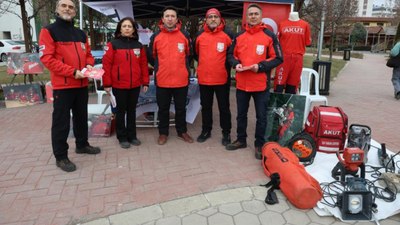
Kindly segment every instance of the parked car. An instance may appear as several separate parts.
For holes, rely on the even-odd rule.
[[[24,53],[25,51],[25,43],[22,41],[16,41],[8,39],[4,39],[0,40],[0,61],[5,62],[7,61],[7,53],[11,52],[14,53]]]

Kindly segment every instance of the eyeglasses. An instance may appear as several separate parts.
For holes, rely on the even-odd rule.
[[[206,19],[214,19],[212,18],[217,19],[221,18],[217,15],[210,15],[206,17],[208,18]]]

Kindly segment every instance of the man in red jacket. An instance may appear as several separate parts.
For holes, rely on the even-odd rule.
[[[156,91],[156,95],[158,110],[159,126],[158,124],[159,133],[158,144],[163,145],[167,142],[169,131],[169,110],[172,98],[174,99],[175,111],[175,126],[179,138],[189,143],[193,142],[192,137],[187,133],[186,118],[186,100],[188,91],[189,79],[189,72],[190,40],[189,34],[185,31],[181,30],[182,25],[177,16],[177,9],[169,5],[163,10],[158,32],[154,33],[150,40],[149,51],[148,55],[150,63],[154,65]]]
[[[73,19],[76,14],[76,10],[74,2],[70,0],[58,0],[56,7],[56,21],[41,30],[39,41],[40,49],[40,58],[42,62],[50,71],[54,97],[51,134],[53,152],[56,159],[56,165],[61,169],[67,172],[71,172],[76,170],[76,165],[69,160],[68,155],[68,150],[69,146],[67,140],[70,128],[70,112],[72,109],[73,119],[73,130],[75,138],[76,149],[76,153],[81,154],[99,154],[101,148],[90,146],[88,142],[88,115],[87,111],[88,97],[88,80],[81,71],[85,67],[90,70],[94,62],[86,34],[81,30],[75,28]]]
[[[227,51],[232,42],[232,35],[225,30],[225,22],[220,13],[216,8],[210,8],[206,14],[206,19],[203,27],[196,36],[193,49],[195,58],[198,62],[197,73],[200,90],[200,97],[202,109],[202,131],[197,140],[199,142],[203,142],[211,137],[212,123],[212,111],[214,92],[216,96],[219,110],[220,124],[223,136],[221,144],[225,146],[230,143],[231,119],[231,113],[229,107],[230,77],[230,69],[226,59]]]
[[[247,127],[247,115],[250,98],[253,97],[256,111],[255,152],[255,157],[261,160],[261,149],[265,141],[264,137],[267,123],[266,115],[269,96],[269,91],[268,82],[269,84],[271,70],[282,63],[283,59],[280,45],[277,38],[274,33],[267,29],[266,25],[262,23],[262,10],[260,6],[256,4],[250,4],[247,9],[246,13],[247,17],[247,23],[243,32],[239,33],[233,41],[232,45],[228,51],[228,59],[232,67],[236,69],[236,86],[237,90],[236,94],[237,104],[237,139],[232,143],[226,146],[226,150],[234,150],[247,147],[247,135],[246,131]]]

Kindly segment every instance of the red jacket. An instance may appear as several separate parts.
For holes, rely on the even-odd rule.
[[[196,36],[193,49],[194,51],[194,56],[198,62],[197,72],[198,80],[199,84],[204,85],[219,85],[226,84],[231,75],[227,73],[231,70],[226,68],[226,59],[227,51],[232,42],[231,35],[224,31],[225,25],[225,21],[221,19],[221,24],[216,28],[214,30],[210,30],[207,24],[205,22],[203,28]]]
[[[91,54],[90,48],[86,34],[81,30],[74,27],[72,22],[65,21],[59,18],[57,18],[55,23],[49,25],[41,30],[39,39],[40,51],[40,58],[42,62],[50,71],[53,89],[63,89],[87,87],[88,83],[88,78],[80,79],[75,79],[74,74],[75,70],[81,70],[88,65],[94,65],[94,59]]]
[[[106,52],[103,58],[103,68],[105,72],[103,78],[103,83],[104,87],[112,87],[122,89],[129,89],[138,87],[142,85],[149,85],[149,73],[146,53],[144,48],[141,43],[131,38],[121,37],[123,38],[116,39],[108,43],[106,47]]]
[[[159,24],[160,31],[154,33],[150,40],[149,51],[149,61],[154,64],[155,78],[155,82],[158,87],[169,88],[176,88],[188,86],[189,82],[189,57],[191,53],[190,50],[190,39],[188,34],[181,30],[181,22],[177,22],[176,28],[170,31],[166,29],[161,21]]]
[[[235,68],[238,63],[242,64],[244,66],[249,66],[258,63],[259,69],[257,73],[248,70],[241,72],[236,72],[236,87],[241,90],[249,92],[262,91],[266,90],[268,86],[268,82],[270,79],[271,70],[283,62],[283,58],[280,45],[274,33],[267,29],[265,25],[262,23],[252,27],[246,26],[244,31],[238,34],[228,52],[228,59],[232,67]]]

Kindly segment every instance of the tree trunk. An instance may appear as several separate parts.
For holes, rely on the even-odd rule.
[[[334,40],[335,36],[334,27],[334,23],[332,23],[331,33],[330,48],[329,61],[332,61],[332,56],[334,48]]]
[[[28,20],[27,15],[25,4],[25,1],[23,0],[19,0],[19,1],[21,8],[21,15],[22,19],[24,36],[25,46],[26,52],[33,52],[31,51],[32,43],[32,37],[30,31],[30,27],[31,27]]]

